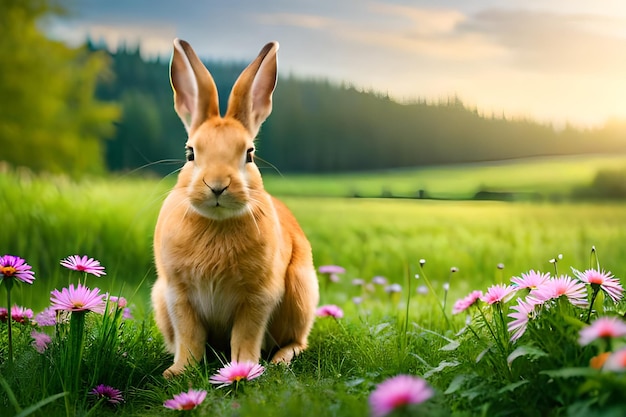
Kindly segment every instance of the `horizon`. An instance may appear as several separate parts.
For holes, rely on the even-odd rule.
[[[280,43],[279,60],[280,73],[303,79],[326,80],[336,85],[345,85],[387,96],[400,103],[423,101],[434,103],[457,97],[465,106],[485,115],[502,115],[514,119],[526,119],[559,127],[569,124],[581,128],[602,126],[612,119],[626,120],[626,9],[618,0],[600,0],[591,4],[581,0],[514,0],[503,6],[492,0],[423,0],[416,2],[405,0],[361,2],[357,0],[310,2],[280,0],[266,3],[238,0],[225,4],[210,1],[201,3],[190,1],[171,4],[163,0],[126,2],[115,0],[102,4],[95,0],[86,0],[77,4],[72,17],[53,19],[47,31],[51,36],[71,44],[83,43],[89,35],[97,44],[102,38],[113,51],[123,41],[128,45],[139,45],[144,56],[170,57],[173,38],[187,39],[202,59],[229,62],[250,62],[266,42],[274,39]]]

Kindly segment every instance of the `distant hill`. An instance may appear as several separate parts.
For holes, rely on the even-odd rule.
[[[259,133],[258,155],[284,172],[345,172],[497,160],[535,156],[616,153],[626,153],[626,124],[614,122],[595,130],[580,130],[569,126],[561,130],[526,119],[513,119],[500,116],[484,115],[453,97],[436,103],[422,101],[409,104],[400,104],[383,95],[334,84],[327,81],[280,76],[274,98],[274,111]],[[186,134],[172,107],[172,93],[170,88],[168,62],[157,59],[144,61],[138,49],[121,48],[111,55],[111,77],[102,78],[97,90],[97,98],[119,102],[124,110],[115,137],[107,143],[106,164],[111,171],[130,170],[154,162],[169,159],[181,160],[170,164],[157,164],[146,168],[162,174],[170,172],[180,166]],[[223,112],[232,84],[246,63],[206,62],[221,93],[220,99]]]

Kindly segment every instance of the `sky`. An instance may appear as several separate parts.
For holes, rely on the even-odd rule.
[[[435,102],[454,96],[483,113],[528,118],[556,125],[598,126],[613,118],[626,119],[626,0],[372,0],[177,0],[74,0],[70,17],[54,21],[48,29],[52,36],[74,44],[82,42],[88,34],[93,40],[105,40],[113,48],[123,40],[130,45],[139,44],[145,56],[170,55],[174,38],[186,39],[203,59],[251,61],[269,40],[280,42],[279,74],[325,79],[387,94],[400,102],[422,99]]]

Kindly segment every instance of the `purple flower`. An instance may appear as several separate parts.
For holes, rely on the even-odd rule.
[[[90,391],[89,394],[95,396],[98,400],[103,399],[107,401],[108,403],[116,405],[124,401],[121,391],[110,386],[100,384]]]
[[[264,373],[265,369],[262,365],[252,362],[241,362],[233,361],[217,371],[217,374],[210,377],[209,382],[216,384],[221,384],[220,387],[226,386],[244,380],[251,380],[258,377]]]
[[[573,271],[579,280],[588,284],[595,289],[598,287],[604,291],[614,302],[618,302],[622,299],[624,290],[619,280],[613,277],[613,276],[610,272],[600,271],[593,269],[589,269],[583,272],[577,270],[572,268]]]
[[[47,333],[40,332],[33,330],[31,332],[31,336],[34,340],[33,339],[32,345],[39,353],[43,353],[47,348],[52,339]]]
[[[19,257],[9,255],[0,256],[0,278],[4,279],[13,278],[17,279],[17,280],[28,284],[32,284],[34,280],[34,273],[31,269],[30,265],[26,264],[25,260]]]
[[[60,261],[61,265],[69,269],[82,272],[91,274],[97,277],[107,274],[104,271],[104,267],[100,265],[100,262],[92,258],[88,258],[87,256],[72,255]]]
[[[342,318],[344,314],[342,309],[339,307],[335,305],[324,305],[319,307],[318,307],[316,311],[316,315],[319,317],[332,317],[336,319],[341,318]]]
[[[100,294],[100,291],[97,287],[92,290],[80,284],[75,288],[73,284],[70,284],[69,288],[63,288],[60,292],[56,289],[51,292],[51,308],[55,310],[76,311],[93,311],[102,314],[105,308],[104,294]]]
[[[452,314],[456,315],[466,310],[477,303],[483,295],[482,291],[474,290],[469,295],[464,298],[457,300],[454,305],[452,310]]]
[[[191,410],[195,408],[205,400],[208,391],[191,389],[187,392],[183,392],[173,396],[173,399],[166,400],[163,405],[166,409],[167,408],[174,410]]]
[[[434,393],[432,389],[423,378],[407,375],[398,375],[379,384],[369,396],[369,401],[372,417],[383,417],[391,413],[395,410],[413,405],[422,403],[432,397]]]
[[[37,325],[41,327],[52,326],[56,325],[57,321],[56,316],[56,311],[50,307],[48,307],[36,315],[34,320]]]

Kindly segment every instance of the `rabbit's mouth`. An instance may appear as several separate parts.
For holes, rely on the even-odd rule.
[[[243,203],[231,200],[227,198],[219,197],[221,198],[214,198],[200,202],[191,202],[191,205],[197,213],[204,217],[214,220],[223,220],[241,216],[247,212],[247,205]]]

